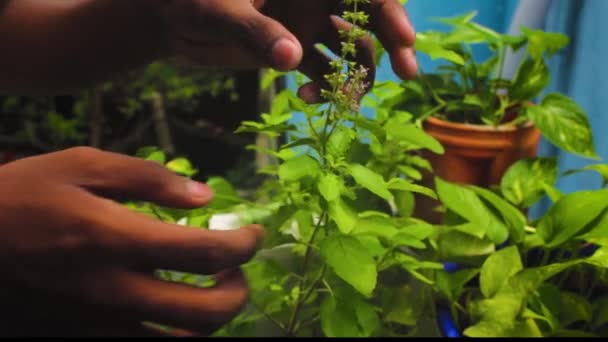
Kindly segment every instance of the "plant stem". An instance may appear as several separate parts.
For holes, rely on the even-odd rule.
[[[327,212],[324,211],[321,216],[314,229],[309,242],[305,253],[302,271],[303,276],[299,283],[299,288],[303,289],[306,282],[306,277],[308,269],[312,255],[312,246],[321,227],[327,216]],[[301,310],[302,306],[305,301],[301,295],[298,295],[297,301],[289,321],[287,328],[287,333],[290,337],[294,334],[296,326],[298,316]],[[322,276],[325,275],[323,271]]]

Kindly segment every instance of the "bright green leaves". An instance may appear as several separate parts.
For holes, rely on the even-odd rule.
[[[375,289],[377,280],[377,272],[376,263],[372,255],[362,243],[357,239],[351,236],[342,235],[338,235],[327,238],[323,240],[320,246],[320,253],[323,259],[336,274],[364,296],[369,297]]]
[[[520,67],[513,81],[509,91],[509,96],[514,99],[523,102],[531,101],[545,89],[549,85],[550,79],[550,71],[543,61],[537,62],[528,58]]]
[[[528,208],[537,203],[546,194],[546,188],[554,185],[558,176],[558,168],[557,159],[553,158],[536,158],[522,160],[514,164],[505,174],[501,182],[501,190],[504,197],[515,205],[521,208]]]
[[[341,189],[343,189],[344,185],[343,179],[334,174],[325,174],[321,176],[318,185],[318,189],[320,193],[327,202],[332,202],[340,198],[341,193]]]
[[[197,169],[193,167],[189,160],[185,158],[177,158],[167,163],[167,168],[178,174],[188,177],[192,177],[198,173]]]
[[[314,177],[318,176],[321,170],[320,165],[316,160],[311,157],[305,155],[291,159],[280,165],[278,173],[280,179],[287,182],[292,181],[297,181],[305,177]]]
[[[440,292],[452,303],[458,301],[458,300],[463,292],[465,285],[473,279],[479,274],[479,269],[467,269],[466,270],[458,271],[454,273],[438,272],[436,282],[436,284]]]
[[[427,149],[437,154],[444,154],[444,147],[434,138],[416,126],[411,124],[403,124],[399,125],[387,124],[386,131],[389,139],[393,139],[398,141],[407,143],[412,146],[415,146],[422,149]]]
[[[564,197],[552,206],[549,210],[542,218],[537,229],[539,236],[546,242],[548,247],[557,247],[586,232],[594,229],[601,221],[595,222],[608,208],[608,190],[600,191],[583,191],[574,193]]]
[[[509,279],[523,269],[523,267],[520,255],[516,246],[512,246],[495,253],[489,256],[484,263],[481,269],[480,280],[480,288],[483,295],[487,298],[491,298],[506,284]]]
[[[594,148],[594,140],[592,131],[586,114],[582,108],[571,99],[561,94],[548,94],[539,106],[530,106],[526,108],[526,115],[536,126],[551,143],[573,154],[590,158],[598,158]]]
[[[362,165],[358,164],[352,164],[349,168],[349,172],[355,181],[359,185],[380,197],[388,201],[392,200],[393,196],[388,189],[387,185],[385,181],[382,176],[378,174],[366,167]]]
[[[355,133],[353,129],[341,126],[336,129],[329,138],[327,144],[327,153],[336,159],[345,156],[350,149],[352,143],[356,137]]]
[[[528,41],[528,51],[532,59],[536,61],[542,60],[546,53],[550,57],[564,48],[570,43],[569,37],[561,33],[547,32],[540,30],[533,30],[523,27],[522,32]]]
[[[345,202],[340,198],[336,200],[329,203],[329,216],[336,224],[339,230],[344,234],[348,234],[352,232],[355,227],[357,223],[357,217],[355,211]]]
[[[443,59],[458,65],[465,65],[465,60],[461,55],[443,46],[442,41],[443,36],[441,34],[434,32],[429,32],[425,33],[418,33],[415,46],[416,50],[429,56],[434,60]]]
[[[494,214],[482,201],[472,189],[447,182],[437,178],[436,180],[437,192],[440,199],[448,209],[469,222],[477,228],[483,229],[490,240],[497,244],[503,243],[507,238],[509,233],[508,229],[502,221],[497,218]]]

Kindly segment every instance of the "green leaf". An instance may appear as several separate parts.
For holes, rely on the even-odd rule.
[[[356,136],[355,131],[352,129],[345,126],[339,126],[329,138],[327,145],[327,153],[332,156],[337,157],[341,157],[345,156],[350,149],[352,143]]]
[[[484,263],[481,269],[480,278],[480,288],[483,295],[487,298],[491,298],[506,284],[508,279],[523,269],[521,258],[517,246],[511,246],[495,253],[489,256]]]
[[[166,156],[164,152],[155,147],[142,147],[144,148],[140,148],[136,153],[137,158],[141,158],[149,161],[153,161],[163,165],[166,163]]]
[[[322,329],[327,337],[344,338],[348,337],[359,338],[370,337],[380,324],[380,321],[374,307],[356,296],[348,296],[343,295],[335,297],[330,296],[325,299],[321,305],[320,316]]]
[[[362,243],[357,239],[351,236],[341,235],[336,235],[323,240],[320,246],[320,253],[323,259],[336,274],[360,293],[367,297],[371,296],[376,286],[377,278],[377,272],[375,260],[372,255]]]
[[[342,179],[338,176],[334,174],[325,174],[319,179],[318,187],[320,194],[324,197],[327,202],[332,202],[338,199],[344,186]]]
[[[511,323],[499,321],[483,321],[466,329],[464,335],[471,338],[482,338],[486,337],[505,338],[511,337],[514,338],[522,338],[543,337],[543,335],[539,328],[533,319],[528,319],[528,320]]]
[[[546,52],[550,56],[563,49],[569,44],[570,40],[568,36],[560,33],[548,32],[541,30],[533,30],[522,26],[522,32],[528,39],[528,50],[533,60],[539,61],[543,59]]]
[[[383,143],[386,139],[386,133],[383,127],[375,121],[368,119],[364,117],[357,117],[355,121],[357,126],[367,130],[373,134],[377,138],[379,142]]]
[[[584,232],[584,228],[602,214],[608,207],[608,190],[603,190],[599,191],[583,191],[574,193],[564,197],[549,209],[549,210],[542,218],[537,228],[537,232],[542,239],[547,243],[548,247],[557,247]]]
[[[560,295],[561,307],[565,309],[560,313],[559,317],[562,327],[568,327],[574,323],[583,322],[588,322],[592,317],[592,306],[585,297],[577,293],[569,292],[561,292]]]
[[[184,176],[189,177],[193,176],[199,172],[195,169],[190,162],[190,161],[184,158],[177,158],[167,163],[167,168],[174,172]]]
[[[440,254],[448,259],[452,257],[472,257],[489,255],[495,251],[495,246],[491,241],[483,240],[462,232],[456,231],[451,231],[441,235],[438,242]]]
[[[593,327],[598,328],[604,326],[608,323],[608,296],[605,295],[593,301],[592,305],[593,309]]]
[[[509,284],[502,289],[505,292],[515,294],[523,298],[539,288],[544,282],[556,275],[568,269],[573,266],[580,264],[583,260],[576,260],[570,262],[553,264],[545,266],[532,268],[526,268],[514,276],[509,280]]]
[[[320,172],[320,166],[318,162],[314,159],[308,156],[304,155],[304,156],[297,157],[289,160],[279,166],[278,174],[280,179],[287,182],[300,180],[305,177],[316,177]]]
[[[520,67],[514,79],[509,91],[509,95],[513,100],[522,101],[531,101],[543,91],[550,84],[550,73],[548,67],[542,62],[536,62],[528,58]]]
[[[471,308],[470,309],[473,317],[479,317],[479,321],[497,324],[502,327],[494,333],[500,334],[499,330],[507,330],[512,327],[512,326],[517,316],[518,317],[524,306],[524,302],[520,294],[516,293],[500,293],[492,298],[471,303]],[[466,336],[470,336],[471,331],[465,331]]]
[[[429,188],[408,182],[407,180],[400,178],[394,178],[389,181],[387,185],[389,190],[405,191],[424,195],[433,199],[437,199],[437,196],[433,190]]]
[[[385,309],[387,313],[385,319],[388,322],[396,323],[407,326],[415,326],[420,318],[424,308],[424,301],[423,297],[409,286],[406,285],[394,291],[390,291],[390,299],[388,302],[387,308]]]
[[[450,210],[470,222],[480,227],[485,228],[488,237],[497,244],[503,243],[507,238],[509,233],[508,229],[484,204],[479,198],[474,191],[466,187],[454,184],[444,181],[440,178],[436,178],[436,186],[438,195],[440,199],[446,206]]]
[[[229,208],[234,205],[241,203],[237,192],[231,184],[225,179],[221,177],[212,177],[207,180],[206,184],[213,190],[214,196],[212,202],[208,206],[209,208],[218,209],[225,209]]]
[[[579,238],[588,241],[595,239],[600,239],[608,237],[608,210],[606,210],[597,218],[591,223],[588,226],[585,230],[588,231]]]
[[[504,197],[512,203],[522,208],[528,208],[538,202],[546,193],[544,186],[553,186],[557,180],[558,174],[558,162],[556,158],[532,158],[518,161],[513,166],[508,169],[501,182],[501,190]]]
[[[530,106],[526,108],[526,114],[529,118],[551,143],[564,150],[579,156],[597,159],[598,157],[595,151],[593,133],[586,114],[582,108],[571,99],[563,95],[554,93],[546,96],[542,103],[537,106]]]
[[[443,154],[445,151],[443,147],[436,139],[429,135],[421,129],[413,125],[409,124],[398,125],[388,124],[386,130],[389,139],[393,139],[398,141],[407,143],[409,145],[423,149],[427,149],[437,154]]]
[[[339,229],[343,234],[347,234],[351,233],[356,226],[357,222],[356,214],[352,208],[340,198],[339,198],[329,203],[329,215],[331,219],[335,222]]]
[[[261,88],[264,90],[268,89],[276,79],[285,75],[287,73],[283,72],[280,72],[273,69],[269,69],[264,72],[261,82]]]
[[[445,295],[448,300],[453,303],[458,301],[464,290],[464,286],[468,283],[480,273],[479,269],[465,269],[451,274],[446,272],[438,272],[437,275],[436,282],[437,286],[441,292]]]
[[[455,52],[447,49],[443,47],[439,40],[440,38],[437,37],[428,33],[418,33],[417,36],[415,46],[416,51],[426,54],[434,60],[443,59],[451,62],[458,65],[465,65],[465,60],[462,56]]]
[[[390,218],[376,217],[368,217],[366,218],[360,218],[357,222],[355,227],[352,232],[352,234],[363,235],[370,235],[380,237],[384,239],[391,240],[400,232],[394,222]]]
[[[501,198],[493,192],[489,190],[477,187],[472,187],[475,192],[484,200],[488,202],[494,209],[496,209],[509,229],[510,237],[516,243],[522,242],[525,236],[526,217],[516,208]]]
[[[378,174],[364,166],[359,164],[351,164],[349,170],[350,174],[354,179],[357,184],[386,200],[389,201],[393,199],[393,197],[389,190],[388,191],[387,185],[382,176]]]

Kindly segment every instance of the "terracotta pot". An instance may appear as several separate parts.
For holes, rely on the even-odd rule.
[[[531,122],[521,127],[507,126],[492,127],[488,126],[461,124],[444,121],[436,118],[430,118],[425,121],[424,126],[425,131],[439,141],[445,147],[445,154],[439,155],[429,152],[424,152],[424,157],[428,159],[433,168],[434,175],[427,174],[423,181],[427,186],[434,185],[432,177],[436,176],[453,183],[477,185],[483,187],[488,187],[499,184],[503,176],[510,166],[519,160],[536,156],[541,136],[540,132]],[[417,203],[418,213],[425,212],[424,218],[437,222],[437,214],[432,212],[437,203],[420,198]]]

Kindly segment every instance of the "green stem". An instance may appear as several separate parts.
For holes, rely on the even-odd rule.
[[[316,288],[323,282],[327,269],[327,265],[324,265],[321,272],[320,276],[311,284],[299,301],[302,305],[306,303],[306,302],[310,297],[313,293]],[[301,326],[300,324],[296,324],[296,326],[294,329],[294,334],[298,332]]]
[[[299,288],[303,289],[306,282],[306,277],[312,254],[313,247],[312,246],[321,227],[324,220],[326,220],[327,213],[323,212],[313,231],[313,232],[309,241],[309,246],[306,250],[302,270],[303,277],[299,284]],[[302,296],[298,295],[295,306],[289,321],[287,328],[287,333],[289,336],[293,336],[296,327],[297,321],[298,316],[301,310],[304,301]]]

